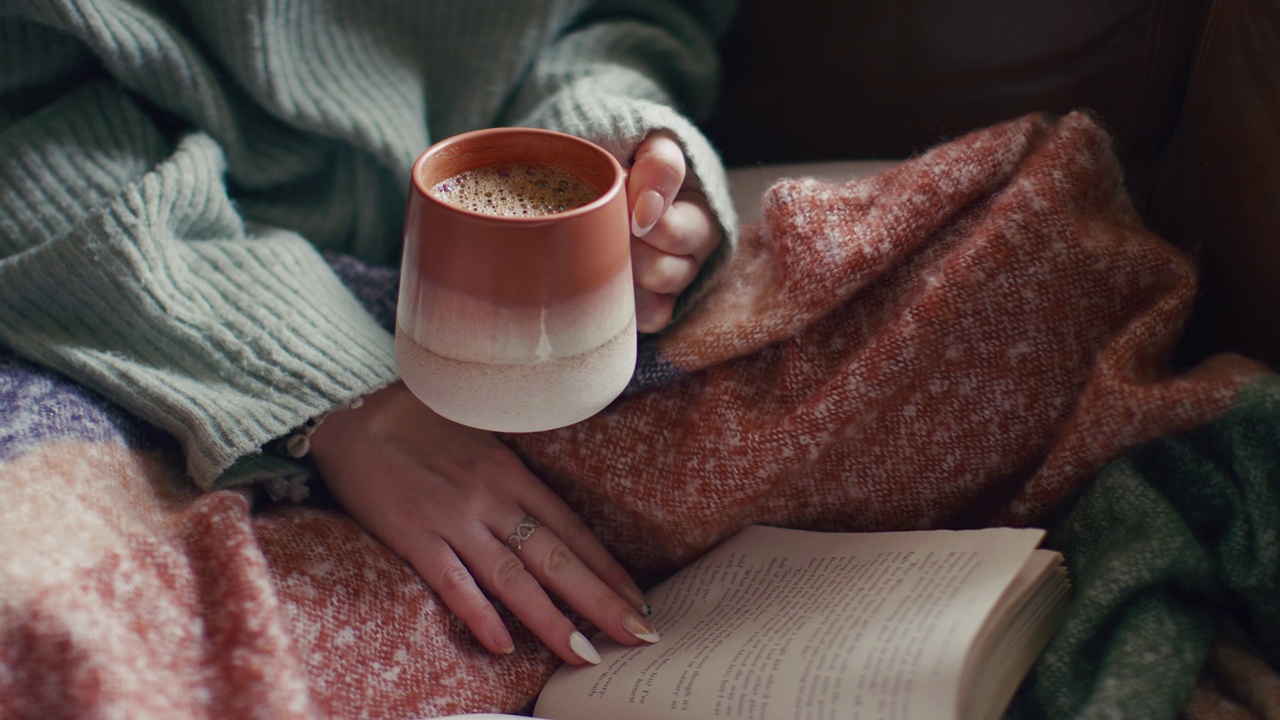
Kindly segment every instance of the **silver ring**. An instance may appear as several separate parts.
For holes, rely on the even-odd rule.
[[[514,533],[508,536],[506,543],[513,551],[519,551],[523,548],[523,543],[529,540],[540,523],[532,517],[526,516],[521,522],[516,525]]]

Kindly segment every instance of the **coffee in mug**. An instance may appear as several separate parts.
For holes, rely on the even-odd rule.
[[[449,204],[475,212],[510,217],[547,215],[584,206],[600,197],[601,191],[564,168],[553,165],[512,163],[489,166],[465,171],[436,184],[430,191],[432,195]]]

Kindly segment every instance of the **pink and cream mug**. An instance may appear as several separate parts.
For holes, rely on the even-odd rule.
[[[565,426],[592,416],[616,398],[629,382],[636,360],[635,312],[624,170],[612,155],[588,141],[564,133],[526,128],[496,128],[460,134],[430,146],[413,165],[406,215],[395,347],[402,378],[417,397],[439,414],[460,423],[493,431],[530,432]]]

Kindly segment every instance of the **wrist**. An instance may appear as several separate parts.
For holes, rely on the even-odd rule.
[[[364,400],[361,396],[343,406],[318,416],[310,418],[284,438],[283,446],[285,454],[292,458],[300,460],[310,454],[314,435],[327,418],[335,414],[359,408],[364,404]]]

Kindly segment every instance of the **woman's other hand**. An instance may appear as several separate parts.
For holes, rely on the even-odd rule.
[[[703,263],[722,240],[722,232],[693,173],[689,173],[683,151],[671,132],[658,131],[649,135],[637,148],[629,174],[627,188],[632,230],[632,259],[636,296],[637,329],[641,332],[658,332],[671,322],[676,297],[695,279]]]
[[[553,593],[612,638],[625,645],[657,641],[657,635],[639,610],[646,607],[641,591],[580,518],[491,433],[456,424],[435,414],[399,382],[368,396],[360,407],[331,413],[313,433],[311,456],[333,495],[356,520],[410,564],[489,651],[509,654],[514,648],[512,637],[488,597],[496,598],[560,657],[571,664],[600,661],[593,647],[551,600]],[[522,525],[528,517],[536,519],[538,526]]]

